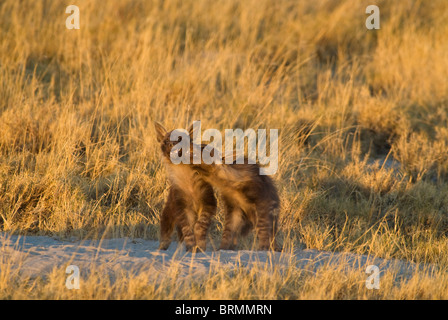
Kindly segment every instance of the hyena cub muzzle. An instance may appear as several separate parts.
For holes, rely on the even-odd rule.
[[[161,215],[160,226],[160,244],[159,249],[165,250],[169,247],[174,228],[176,228],[179,241],[184,242],[188,251],[194,251],[198,249],[205,251],[207,234],[213,215],[216,213],[217,205],[212,186],[207,182],[193,169],[193,165],[180,163],[181,164],[173,164],[170,158],[170,154],[178,141],[170,141],[171,131],[167,132],[161,124],[156,122],[155,127],[157,135],[157,139],[161,147],[163,159],[167,172],[169,180],[171,184],[168,197]]]

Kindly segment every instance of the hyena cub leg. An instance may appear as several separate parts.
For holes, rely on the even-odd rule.
[[[197,221],[194,227],[194,234],[197,248],[203,251],[207,250],[206,249],[206,238],[207,232],[211,223],[211,218],[214,214],[210,212],[201,212]]]
[[[220,247],[221,250],[235,250],[237,244],[238,238],[241,233],[242,228],[245,224],[243,217],[243,212],[240,208],[236,207],[231,207],[226,210],[224,230],[223,232],[222,239]]]
[[[183,211],[183,213],[179,216],[178,221],[179,227],[180,227],[183,238],[187,251],[191,252],[195,250],[196,245],[195,236],[193,231],[193,227],[195,218],[195,213],[191,210],[187,209]]]
[[[196,243],[196,245],[200,250],[205,251],[206,249],[206,239],[207,233],[211,223],[212,218],[216,212],[217,208],[217,202],[211,187],[209,187],[203,192],[201,201],[202,203],[202,209],[200,210],[198,218],[194,226],[194,232]]]
[[[180,194],[179,189],[171,188],[169,192],[168,198],[161,215],[160,226],[160,241],[159,250],[167,250],[171,243],[171,237],[175,226],[177,229],[178,237],[180,242],[184,241],[188,250],[192,250],[195,246],[195,241],[192,229],[192,223],[187,214],[186,205]]]
[[[258,249],[263,251],[270,250],[281,251],[277,244],[275,240],[277,229],[278,213],[278,209],[270,207],[264,207],[258,206],[257,209],[258,215],[258,219],[256,227],[256,232],[258,239]]]
[[[181,210],[176,204],[175,199],[174,191],[171,189],[169,193],[167,201],[161,215],[160,226],[160,241],[159,250],[167,250],[171,243],[171,238],[176,222],[176,218]]]
[[[184,241],[184,238],[181,227],[178,225],[176,225],[176,229],[178,238],[178,242],[181,243]]]

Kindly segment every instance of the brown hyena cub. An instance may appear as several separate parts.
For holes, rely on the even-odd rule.
[[[261,250],[280,250],[275,241],[280,203],[279,197],[275,186],[272,180],[269,176],[260,174],[260,167],[258,163],[250,164],[248,158],[244,157],[243,163],[237,163],[236,152],[233,155],[233,162],[229,164],[225,164],[225,157],[219,156],[221,163],[204,164],[203,159],[200,164],[193,165],[193,169],[199,173],[204,181],[209,183],[216,190],[221,194],[225,208],[225,216],[224,229],[220,249],[235,249],[238,242],[238,238],[248,234],[251,229],[255,229],[256,234],[258,238],[258,248]],[[190,130],[190,150],[197,146],[193,144],[192,130]],[[210,148],[212,147],[201,143],[200,148],[202,155],[205,148]],[[213,157],[215,153],[222,154],[219,150],[212,148],[210,154]]]
[[[165,165],[169,180],[171,184],[168,197],[161,215],[160,227],[160,244],[159,249],[166,250],[169,246],[171,242],[171,236],[176,226],[179,241],[184,241],[188,251],[195,251],[197,247],[201,250],[206,250],[206,234],[211,222],[211,218],[216,212],[217,205],[212,186],[207,182],[193,169],[193,165],[180,163],[181,164],[173,164],[170,158],[170,154],[173,148],[181,139],[177,141],[170,141],[171,131],[167,132],[161,124],[156,122],[155,127],[157,135],[157,139],[160,144]]]
[[[203,179],[219,191],[222,196],[225,207],[225,218],[224,229],[220,249],[226,250],[231,249],[235,249],[239,236],[247,235],[252,228],[254,228],[259,242],[257,247],[261,250],[280,250],[275,241],[275,237],[277,229],[278,214],[280,203],[279,196],[272,180],[269,176],[259,174],[259,164],[247,164],[247,158],[244,164],[228,164],[224,164],[201,165],[196,166]]]

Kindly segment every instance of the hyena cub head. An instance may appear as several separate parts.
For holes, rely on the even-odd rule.
[[[189,138],[192,134],[193,130],[193,126],[190,127],[187,132],[183,131],[177,129],[169,131],[166,130],[165,127],[158,122],[154,122],[154,124],[157,136],[157,140],[159,143],[161,148],[162,154],[167,160],[170,160],[172,152],[177,152],[179,157],[182,157],[182,149],[177,150],[173,148],[184,138]],[[171,138],[173,136],[177,137],[176,141],[172,141]]]
[[[160,123],[156,122],[154,124],[157,135],[157,139],[160,144],[162,153],[165,159],[171,164],[174,157],[182,162],[180,163],[187,163],[192,170],[203,172],[213,171],[214,167],[213,163],[209,165],[205,164],[201,156],[205,148],[212,158],[216,152],[220,152],[208,145],[200,143],[196,145],[193,141],[193,136],[194,128],[193,124],[186,130],[178,129],[167,131]],[[194,158],[199,154],[199,162]],[[179,165],[179,162],[175,163]]]

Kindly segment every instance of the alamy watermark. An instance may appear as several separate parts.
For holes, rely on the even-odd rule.
[[[370,14],[365,23],[366,28],[370,30],[375,29],[380,29],[380,11],[378,6],[374,5],[369,5],[366,8],[365,14]],[[80,11],[78,6],[74,5],[70,5],[66,7],[66,13],[71,15],[66,18],[66,29],[80,29]]]
[[[66,22],[66,28],[69,29],[80,29],[80,11],[78,6],[74,5],[70,5],[66,7],[66,13],[70,14],[71,15],[67,17]]]
[[[366,288],[370,290],[372,289],[376,289],[376,290],[380,289],[380,271],[378,266],[374,265],[367,266],[365,273],[370,274],[369,276],[366,280]]]
[[[380,11],[378,6],[374,5],[370,5],[366,7],[366,14],[370,14],[365,23],[367,29],[369,30],[376,29],[380,29]]]
[[[80,270],[78,266],[74,265],[68,265],[66,269],[66,274],[70,274],[69,275],[66,280],[65,284],[67,289],[71,290],[74,289],[80,289]]]
[[[224,150],[223,147],[223,138],[221,132],[216,129],[207,129],[202,134],[201,127],[201,121],[194,121],[192,137],[188,131],[184,129],[178,129],[171,131],[170,140],[179,142],[171,149],[170,158],[173,164],[191,164],[191,157],[193,164],[222,164],[224,158],[224,164],[245,164],[243,163],[254,164],[258,163],[263,166],[260,169],[260,175],[271,175],[276,173],[278,169],[278,129],[269,129],[269,156],[267,152],[267,129],[258,129],[257,132],[253,129],[248,129],[244,131],[241,129],[226,129],[224,137]],[[212,141],[203,148],[201,148],[202,141]],[[245,141],[247,141],[247,158],[245,155]],[[193,146],[193,155],[191,155],[191,142]]]

